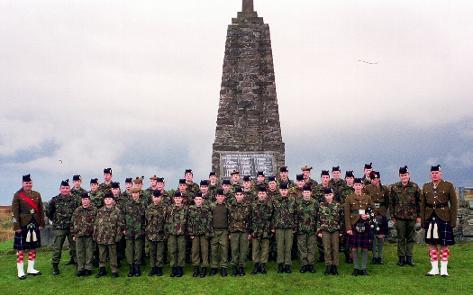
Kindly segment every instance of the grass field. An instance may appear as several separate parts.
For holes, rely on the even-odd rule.
[[[313,274],[298,274],[298,262],[293,263],[293,274],[276,274],[276,264],[270,262],[268,275],[250,275],[234,278],[230,276],[226,278],[217,277],[195,278],[191,277],[191,267],[187,267],[183,278],[169,278],[169,268],[165,269],[166,275],[160,278],[147,276],[148,267],[144,267],[146,273],[140,278],[126,278],[127,267],[123,265],[120,271],[120,278],[114,279],[108,276],[98,279],[92,276],[87,278],[76,278],[74,267],[64,265],[69,259],[69,255],[65,252],[60,266],[62,273],[56,277],[51,276],[50,252],[42,252],[38,254],[37,268],[43,272],[43,276],[29,277],[23,281],[19,281],[16,277],[15,255],[5,254],[7,249],[11,248],[11,242],[0,243],[0,290],[8,290],[8,294],[170,294],[329,294],[465,294],[470,294],[473,289],[473,244],[459,244],[452,248],[453,255],[449,267],[450,278],[434,277],[425,277],[424,274],[430,267],[425,246],[416,246],[417,265],[413,267],[396,267],[396,252],[395,245],[388,245],[385,254],[387,264],[383,266],[369,265],[368,270],[371,275],[364,277],[351,277],[352,267],[342,263],[340,269],[341,273],[340,277],[326,276],[322,274],[323,265],[317,263],[317,272]],[[249,263],[247,271],[253,266]]]

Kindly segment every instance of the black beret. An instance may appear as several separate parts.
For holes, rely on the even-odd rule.
[[[435,165],[437,166],[431,166],[431,172],[440,171],[441,171],[441,166],[439,165]]]
[[[251,181],[251,180],[250,176],[244,176],[243,179],[243,181]]]
[[[22,181],[25,182],[31,182],[32,180],[30,174],[26,174],[28,175],[23,175],[22,177]]]
[[[200,186],[208,186],[209,185],[209,181],[207,180],[203,180],[201,181],[200,182]]]
[[[399,170],[399,174],[404,174],[409,173],[409,170],[407,166],[403,166],[405,167],[400,167]]]
[[[216,195],[224,195],[223,189],[217,189],[216,191]]]
[[[112,168],[104,168],[103,173],[112,174]]]
[[[266,191],[266,187],[262,186],[259,186],[258,189],[259,192],[266,192],[267,190]]]
[[[111,182],[111,188],[120,188],[120,186],[119,182]]]
[[[241,187],[237,187],[235,190],[235,193],[243,193],[243,189]]]
[[[155,197],[159,197],[162,196],[161,191],[157,190],[154,190],[153,193],[154,198]]]
[[[365,164],[364,167],[364,169],[372,169],[372,162],[368,163],[370,164]]]
[[[97,178],[93,178],[90,180],[90,184],[98,184],[98,179]]]
[[[230,180],[226,179],[224,180],[223,180],[222,184],[225,185],[231,185],[231,184]]]
[[[352,171],[346,171],[345,178],[352,177],[350,178],[354,178],[354,172]]]
[[[371,173],[370,171],[370,179],[380,178],[380,173],[376,171],[372,171]]]
[[[183,197],[182,193],[178,191],[177,190],[174,194],[174,198],[179,197]]]
[[[186,180],[184,179],[179,179],[179,184],[186,184]]]
[[[201,193],[200,191],[196,193],[195,197],[203,197],[202,191]]]
[[[125,181],[125,183],[132,183],[133,182],[132,178],[126,178]]]
[[[304,184],[303,191],[311,191],[311,186],[307,184],[305,186]]]
[[[193,174],[192,169],[186,169],[185,172],[185,174],[189,173]]]
[[[270,176],[269,178],[268,176],[268,180],[269,182],[276,181],[276,178],[274,176]]]
[[[61,181],[61,186],[69,186],[69,179]]]
[[[283,166],[279,168],[281,169],[278,171],[283,172],[288,172],[287,166]]]
[[[322,176],[326,175],[324,176],[330,176],[330,174],[328,170],[322,170],[321,175]]]
[[[209,177],[214,176],[216,176],[216,173],[212,171],[212,172],[209,173]]]
[[[335,166],[337,167],[332,167],[332,172],[336,172],[335,171],[341,172],[340,167],[341,166]]]
[[[288,184],[286,183],[280,183],[279,188],[282,189],[288,189]]]
[[[327,187],[323,189],[324,194],[329,194],[333,193],[333,190],[329,187]]]
[[[296,176],[296,180],[299,181],[303,181],[304,179],[303,174],[297,174]]]
[[[157,180],[157,182],[164,183],[164,178],[162,177],[158,177]]]
[[[104,196],[104,200],[106,198],[110,198],[114,199],[114,195],[111,193],[113,192],[107,191]]]
[[[358,183],[361,184],[362,183],[362,179],[360,178],[355,178],[354,181],[354,183]]]
[[[85,192],[81,193],[81,199],[88,198],[90,199],[90,197],[88,193],[89,192]]]
[[[257,174],[257,176],[265,176],[263,171],[258,171]]]
[[[81,176],[79,175],[73,175],[72,181],[73,179],[73,181],[77,181],[81,180]]]

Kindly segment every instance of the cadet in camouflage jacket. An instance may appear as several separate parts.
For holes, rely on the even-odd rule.
[[[153,192],[153,202],[147,207],[145,212],[146,226],[145,231],[147,240],[149,241],[150,247],[150,262],[151,270],[150,274],[161,276],[164,259],[164,248],[165,238],[164,227],[166,219],[167,205],[163,199],[162,193],[157,190]]]
[[[314,272],[316,240],[318,201],[311,197],[311,186],[306,186],[303,190],[301,199],[297,202],[296,211],[295,209],[297,236],[297,245],[301,267],[300,272],[304,273],[305,271]],[[303,197],[305,193],[307,197]]]
[[[228,229],[230,240],[230,247],[232,255],[231,264],[233,268],[232,273],[233,276],[240,275],[245,275],[245,268],[249,245],[248,239],[250,230],[251,206],[251,202],[246,199],[249,195],[244,192],[242,188],[237,188],[235,191],[235,201],[230,203],[228,207]],[[250,193],[250,198],[254,198],[253,197]]]

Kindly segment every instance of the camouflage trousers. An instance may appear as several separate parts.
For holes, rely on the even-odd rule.
[[[339,264],[339,231],[332,232],[322,231],[322,238],[324,249],[324,255],[325,265],[333,265],[338,266]]]
[[[222,268],[227,268],[228,256],[228,230],[214,230],[214,234],[211,240],[211,268],[218,268],[219,266]]]
[[[416,220],[397,220],[395,226],[397,233],[398,244],[397,245],[397,252],[398,256],[402,256],[413,257],[413,250],[415,242],[415,228]]]
[[[253,259],[254,263],[260,263],[265,264],[268,262],[269,250],[269,238],[264,238],[262,239],[253,239],[252,242],[252,249]]]
[[[125,251],[127,262],[130,265],[134,264],[139,265],[141,264],[143,251],[144,243],[143,239],[137,238],[139,239],[126,239],[126,249]]]
[[[209,242],[208,238],[204,235],[199,235],[201,236],[194,236],[194,239],[192,239],[191,255],[192,259],[192,265],[195,266],[208,267],[209,265]]]
[[[293,242],[293,230],[291,229],[276,229],[276,233],[277,255],[277,263],[280,264],[290,265],[292,264],[291,253]]]
[[[171,267],[184,267],[185,263],[185,254],[186,240],[184,235],[169,235],[167,243],[168,244],[168,248],[169,262]]]
[[[244,232],[237,232],[235,233],[230,233],[230,243],[232,260],[231,261],[231,265],[237,267],[245,267],[248,254],[249,244],[248,237],[248,233]]]
[[[60,262],[62,251],[63,246],[66,239],[67,238],[69,245],[69,251],[71,259],[75,261],[76,257],[75,242],[73,241],[71,232],[68,230],[55,230],[53,231],[54,237],[53,252],[52,257],[52,264],[59,264]]]
[[[297,244],[299,255],[300,262],[302,266],[309,265],[314,265],[315,259],[316,235],[313,233],[309,234],[298,234],[297,237]]]
[[[99,254],[99,267],[105,267],[106,265],[107,258],[109,259],[110,265],[110,266],[112,273],[117,273],[118,271],[117,253],[117,249],[116,244],[104,245],[106,244],[98,244]]]
[[[82,237],[77,237],[75,242],[76,244],[76,248],[77,260],[76,258],[78,272],[79,271],[88,270],[92,270],[92,263],[94,251],[94,244],[91,236],[80,236]]]
[[[148,241],[150,252],[150,267],[163,267],[164,263],[164,252],[165,242],[163,241]]]

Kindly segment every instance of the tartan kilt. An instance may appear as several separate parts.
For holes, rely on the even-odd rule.
[[[369,249],[369,248],[371,244],[371,231],[369,226],[366,222],[366,228],[365,232],[361,233],[357,232],[356,229],[356,225],[365,223],[364,221],[360,220],[356,223],[356,224],[352,226],[352,230],[353,234],[348,236],[348,244],[350,248],[359,249]]]
[[[29,230],[28,230],[26,226],[21,228],[21,232],[15,232],[13,249],[20,251],[36,249],[41,247],[41,240],[39,226],[36,222],[32,222],[35,226],[34,230],[36,234],[37,240],[38,241],[32,242],[26,242],[27,235]]]
[[[450,226],[449,222],[444,221],[437,217],[434,213],[425,223],[425,236],[424,234],[426,244],[433,245],[447,246],[455,244],[454,236],[452,227]],[[434,224],[437,224],[438,232],[438,239],[432,238],[434,237],[428,238],[428,230],[430,223],[434,228]]]

